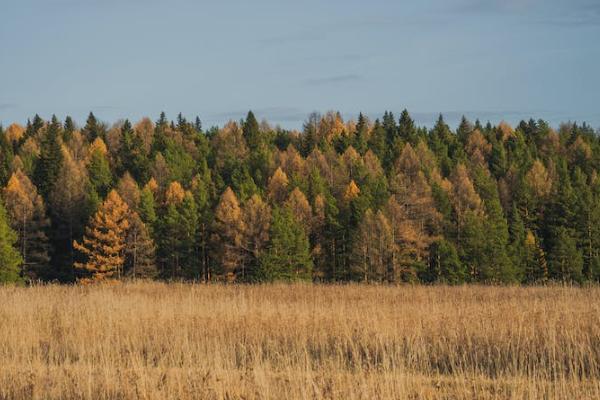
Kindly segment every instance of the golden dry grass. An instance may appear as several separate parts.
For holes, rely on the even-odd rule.
[[[321,286],[299,285],[237,286],[142,283],[110,286],[82,287],[55,286],[26,288],[0,287],[0,399],[330,399],[563,399],[600,399],[600,288],[388,287],[366,286]]]

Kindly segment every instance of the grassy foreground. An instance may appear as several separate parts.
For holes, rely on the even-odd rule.
[[[388,287],[364,286],[321,286],[299,285],[239,286],[140,283],[109,286],[83,287],[54,286],[25,288],[0,287],[0,399],[326,399],[506,399],[548,399],[600,398],[600,288]]]

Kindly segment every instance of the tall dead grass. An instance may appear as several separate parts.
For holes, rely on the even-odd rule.
[[[600,288],[433,287],[324,286],[292,285],[237,286],[141,283],[110,286],[79,287],[53,286],[24,288],[0,287],[0,399],[405,399],[551,399],[600,399]]]

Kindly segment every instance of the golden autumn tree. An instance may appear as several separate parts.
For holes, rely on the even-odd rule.
[[[382,211],[375,213],[368,209],[365,214],[358,227],[354,240],[352,259],[352,269],[357,278],[365,282],[384,281],[388,276],[388,268],[393,260],[394,250],[396,245],[394,241],[394,231],[389,221]]]
[[[349,203],[353,200],[358,197],[360,193],[360,189],[354,180],[351,180],[349,184],[346,187],[344,191],[343,198],[344,202]]]
[[[525,177],[525,181],[528,187],[536,198],[544,199],[550,194],[552,187],[552,181],[546,168],[542,162],[537,158],[530,169],[527,173]]]
[[[416,265],[424,260],[427,254],[428,248],[432,241],[431,236],[427,234],[421,226],[407,214],[406,208],[402,204],[398,203],[393,196],[388,201],[384,208],[384,213],[390,225],[393,245],[390,249],[391,253],[391,259],[387,273],[389,282],[406,281],[412,281],[416,279]]]
[[[296,187],[290,194],[284,205],[284,207],[290,210],[298,222],[305,230],[307,234],[310,234],[311,229],[312,217],[312,209],[308,200],[304,194],[300,189]]]
[[[244,253],[243,248],[244,234],[246,227],[243,219],[242,210],[239,204],[237,197],[231,188],[228,186],[222,195],[214,213],[213,232],[211,239],[213,251],[213,257],[221,267],[223,274],[227,280],[234,280],[243,260]]]
[[[170,183],[166,191],[165,196],[165,201],[167,205],[178,205],[182,203],[185,197],[185,191],[179,182],[175,181]]]
[[[271,220],[271,208],[267,203],[263,201],[259,195],[255,194],[247,201],[242,210],[243,214],[243,220],[245,228],[244,233],[244,239],[242,245],[246,254],[245,260],[242,264],[242,279],[250,279],[254,276],[259,263],[260,257],[264,251],[269,240],[269,232]]]
[[[288,191],[288,186],[289,182],[287,176],[280,167],[276,169],[273,175],[269,180],[267,190],[268,198],[275,204],[280,204],[286,199]]]
[[[129,172],[124,172],[126,173],[122,176],[117,185],[117,191],[123,200],[127,204],[129,208],[133,210],[137,210],[140,202],[141,195],[140,190],[138,185]]]
[[[456,216],[457,240],[460,241],[462,230],[466,217],[468,213],[474,213],[475,215],[482,214],[482,201],[476,190],[464,164],[461,163],[457,165],[451,176],[452,187],[451,196],[450,196]]]
[[[82,243],[74,242],[74,248],[81,253],[85,261],[75,263],[75,268],[82,272],[84,276],[83,281],[101,281],[114,278],[121,279],[125,259],[126,238],[129,225],[128,217],[129,209],[127,205],[115,190],[111,190],[106,199],[91,219],[86,229]]]

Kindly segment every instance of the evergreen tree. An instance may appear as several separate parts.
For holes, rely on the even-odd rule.
[[[255,117],[252,111],[249,111],[247,115],[246,119],[243,125],[243,134],[247,144],[250,151],[255,151],[261,147],[262,143],[262,136],[258,122]]]
[[[417,131],[414,122],[410,116],[410,115],[406,109],[404,109],[401,114],[398,125],[398,133],[400,137],[406,142],[413,144],[413,145],[417,143]]]
[[[148,229],[135,211],[131,211],[127,217],[129,226],[127,232],[125,249],[124,272],[125,275],[134,279],[149,279],[157,277],[158,273],[155,257],[155,245]]]
[[[104,198],[108,192],[112,184],[112,174],[106,154],[106,147],[104,143],[101,139],[96,139],[91,149],[90,160],[88,166],[88,176],[93,189],[102,198]]]
[[[309,241],[301,225],[297,222],[290,210],[278,208],[274,208],[270,232],[270,239],[267,251],[261,256],[258,274],[261,281],[293,280],[306,280],[310,279],[313,265],[310,255]]]
[[[269,232],[271,220],[271,208],[257,195],[253,195],[246,203],[243,208],[243,221],[246,228],[244,232],[244,237],[242,245],[246,254],[242,263],[241,280],[256,280],[261,278],[258,275],[260,264],[260,260],[269,240]]]
[[[580,282],[583,277],[582,271],[583,269],[583,259],[581,253],[577,248],[575,239],[572,232],[568,229],[564,227],[559,227],[555,233],[553,244],[549,252],[549,267],[551,278],[565,282]]]
[[[14,155],[13,148],[12,144],[7,137],[6,133],[3,129],[0,123],[0,183],[3,187],[8,181],[11,174],[11,166],[13,161]]]
[[[59,136],[60,132],[60,124],[54,115],[52,120],[48,126],[41,143],[40,156],[35,166],[34,175],[34,183],[44,198],[48,199],[53,189],[62,166],[63,158]]]
[[[360,112],[358,119],[356,127],[356,131],[354,139],[353,147],[361,154],[365,153],[367,149],[369,137],[369,130],[368,121],[366,117]]]
[[[86,123],[82,131],[82,132],[89,142],[92,142],[98,138],[104,139],[104,128],[97,120],[94,114],[90,112],[87,118]]]
[[[13,231],[9,225],[7,213],[3,205],[0,201],[0,283],[15,283],[21,281],[20,270],[20,266],[22,262],[21,256],[15,246],[18,239],[16,232]]]
[[[425,281],[446,283],[451,284],[458,284],[463,283],[467,280],[468,272],[460,261],[456,249],[452,243],[444,239],[440,239],[433,243],[430,250],[429,263],[429,268],[427,272],[423,277]]]

